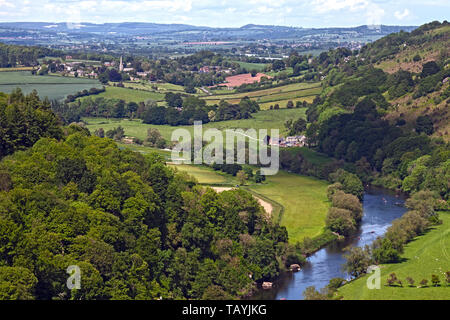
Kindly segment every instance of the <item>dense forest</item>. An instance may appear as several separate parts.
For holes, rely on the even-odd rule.
[[[60,139],[63,134],[58,118],[54,115],[51,109],[51,103],[47,100],[42,101],[35,91],[25,97],[21,90],[17,89],[9,95],[0,93],[0,159],[19,150],[23,150],[32,146],[42,137]]]
[[[0,43],[0,68],[5,68],[21,66],[31,67],[32,66],[36,66],[39,64],[38,59],[43,58],[47,56],[61,56],[62,53],[54,50],[41,47],[32,47],[24,46],[8,45]]]
[[[353,170],[363,181],[411,193],[423,190],[431,190],[445,200],[449,200],[450,190],[448,183],[450,179],[450,146],[444,139],[433,136],[440,120],[436,113],[440,110],[448,110],[450,87],[448,81],[450,74],[448,49],[440,51],[434,60],[414,61],[421,65],[419,72],[400,70],[388,73],[377,67],[378,62],[388,58],[395,59],[396,50],[390,48],[405,48],[409,45],[422,43],[431,39],[440,45],[443,40],[439,28],[447,28],[449,24],[445,22],[425,25],[410,33],[402,33],[391,35],[365,47],[359,52],[354,53],[343,50],[336,50],[321,54],[319,61],[329,68],[324,92],[307,110],[309,125],[306,131],[309,145],[331,157],[353,165]],[[414,118],[405,112],[396,117],[389,116],[395,113],[399,104],[416,106],[407,112],[411,113],[430,100],[436,109],[425,108]],[[377,58],[369,64],[362,57],[369,55]],[[434,37],[426,32],[436,33]]]
[[[333,171],[336,165],[349,171],[346,175],[341,168],[340,173],[348,176],[355,175],[366,184],[376,185],[403,192],[410,196],[405,205],[409,211],[394,222],[385,235],[364,248],[352,248],[346,256],[345,270],[355,278],[365,274],[370,265],[400,262],[405,245],[416,237],[424,234],[433,226],[441,223],[438,211],[450,211],[450,146],[447,132],[450,89],[448,81],[450,74],[450,53],[448,49],[448,22],[434,22],[423,26],[410,33],[402,32],[390,35],[366,46],[356,53],[345,49],[332,50],[321,54],[316,62],[320,64],[327,75],[324,81],[324,91],[307,110],[308,126],[306,133],[309,146],[334,159],[318,168],[296,153],[281,153],[281,164],[298,172],[324,177],[334,183],[328,187],[328,196],[333,205],[327,218],[327,227],[344,235],[353,232],[357,218],[356,202],[348,212],[332,208],[341,200],[349,197],[339,193],[345,188],[345,179],[336,179],[337,172]],[[336,290],[342,283],[342,279],[335,279],[319,293],[312,287],[305,292],[309,299],[334,299]]]
[[[128,102],[118,99],[110,99],[94,96],[103,90],[101,89],[91,89],[90,91],[80,92],[78,96],[93,94],[92,96],[70,103],[66,100],[65,102],[52,101],[52,110],[66,123],[79,122],[82,117],[95,117],[118,118],[142,119],[145,124],[180,126],[178,125],[191,125],[196,121],[201,121],[204,123],[230,120],[247,119],[251,118],[253,113],[260,111],[258,103],[248,98],[244,98],[237,104],[231,104],[225,101],[221,101],[218,105],[207,106],[205,100],[193,96],[169,93],[166,98],[168,107],[160,106],[153,100],[149,100],[138,104],[134,102]]]
[[[258,281],[273,279],[289,264],[302,262],[304,258],[297,249],[287,244],[288,236],[285,228],[273,224],[253,196],[241,190],[219,193],[197,185],[193,178],[167,167],[164,160],[155,154],[145,156],[126,150],[120,150],[112,140],[93,137],[84,129],[75,125],[62,128],[54,125],[54,118],[35,95],[24,96],[17,92],[12,96],[3,95],[0,105],[7,117],[0,117],[2,130],[12,125],[7,115],[26,111],[29,121],[21,130],[35,131],[40,122],[32,122],[44,114],[51,125],[46,130],[36,131],[36,141],[25,141],[8,134],[10,150],[21,150],[3,158],[0,164],[0,299],[230,299],[250,294]],[[78,265],[83,273],[81,289],[70,291],[66,288],[67,266]]]

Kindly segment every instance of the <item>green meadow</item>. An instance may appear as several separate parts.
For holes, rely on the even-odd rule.
[[[234,186],[237,184],[237,180],[230,175],[225,174],[220,172],[217,172],[210,168],[203,166],[185,165],[181,165],[169,164],[169,166],[175,168],[181,172],[185,172],[197,179],[198,183],[206,185],[215,185]]]
[[[263,129],[279,129],[281,134],[286,134],[286,130],[284,126],[287,120],[294,119],[301,117],[305,117],[305,109],[301,108],[299,109],[285,109],[261,111],[253,115],[253,119],[243,119],[209,123],[204,125],[204,130],[214,128],[223,131],[229,129],[242,129],[246,130],[251,128],[256,130]],[[173,131],[181,128],[189,130],[193,136],[193,126],[184,126],[174,127],[166,125],[151,125],[143,124],[141,120],[114,119],[98,118],[84,118],[83,120],[87,123],[87,127],[93,132],[97,129],[102,128],[106,131],[113,129],[119,126],[123,127],[126,135],[143,139],[147,138],[147,132],[149,128],[155,128],[159,130],[162,135],[166,140],[170,141]]]
[[[185,93],[184,87],[183,86],[167,83],[151,83],[146,81],[142,81],[140,82],[125,82],[123,83],[126,89],[127,88],[136,89],[160,93],[172,92],[179,93]]]
[[[0,72],[0,92],[10,93],[17,88],[21,88],[23,92],[27,94],[35,90],[36,90],[41,98],[47,97],[52,100],[54,99],[59,100],[64,99],[67,95],[76,93],[83,90],[88,90],[92,88],[101,88],[102,86],[97,80],[82,78],[51,76],[36,76],[27,71],[15,71],[11,72]]]
[[[234,99],[241,99],[245,97],[249,97],[253,98],[270,96],[271,95],[284,93],[291,92],[295,92],[304,90],[321,88],[320,83],[296,83],[287,85],[273,88],[261,90],[242,93],[236,93],[216,95],[206,97],[205,100],[210,100],[227,99],[225,100]]]
[[[162,101],[164,100],[164,94],[158,92],[154,92],[142,90],[136,90],[128,88],[115,87],[107,86],[106,91],[99,94],[94,97],[101,97],[109,99],[118,99],[123,100],[127,102],[137,102],[135,103],[144,102],[147,100]],[[86,99],[86,97],[80,99]]]
[[[425,235],[418,237],[406,245],[404,253],[401,257],[406,261],[395,264],[387,264],[381,266],[381,289],[377,290],[369,290],[366,284],[367,280],[367,276],[355,280],[339,289],[339,293],[346,300],[429,300],[450,299],[450,287],[445,285],[445,272],[450,271],[450,212],[441,212],[439,217],[443,220],[443,224],[432,228]],[[403,287],[398,286],[390,287],[386,285],[386,280],[391,273],[395,273],[398,279],[403,281]],[[441,285],[437,287],[433,287],[431,283],[431,275],[438,275],[441,281]],[[422,279],[428,279],[428,287],[418,288]],[[414,287],[410,287],[405,278],[410,277],[414,279],[415,283]]]
[[[286,149],[286,151],[291,153],[296,154],[300,153],[306,160],[316,165],[322,166],[332,161],[332,159],[327,156],[327,155],[319,153],[308,148],[304,147],[294,147],[296,148],[292,148]]]
[[[141,146],[134,144],[129,144],[117,143],[118,147],[121,149],[127,149],[146,155],[153,153],[156,153],[160,155],[166,159],[166,160],[170,160],[171,158],[171,151],[162,150],[160,149],[142,146]]]
[[[253,63],[238,61],[229,61],[232,62],[237,63],[239,64],[241,68],[245,68],[248,72],[249,71],[255,70],[259,72],[266,70],[264,69],[269,65],[262,63]]]
[[[304,101],[311,103],[314,99],[322,90],[320,84],[316,83],[296,83],[288,85],[274,88],[243,93],[219,94],[203,97],[202,98],[206,101],[208,105],[218,104],[222,100],[235,104],[239,103],[242,98],[249,97],[260,104],[261,110],[268,110],[273,105],[278,104],[280,108],[286,108],[288,101],[293,101],[294,105],[298,101],[302,102]]]
[[[326,217],[329,207],[329,202],[326,194],[327,182],[310,177],[302,176],[281,171],[276,176],[267,176],[267,181],[263,184],[250,186],[249,189],[282,205],[284,209],[281,214],[280,220],[280,224],[286,227],[289,235],[289,242],[294,243],[301,241],[306,237],[313,238],[322,234],[324,230]]]
[[[281,225],[286,227],[289,235],[289,239],[292,244],[301,241],[306,237],[313,238],[322,234],[324,230],[326,217],[329,207],[329,202],[326,195],[327,182],[313,178],[280,171],[276,176],[268,176],[266,182],[259,184],[250,183],[250,185],[242,187],[256,196],[265,200],[272,204],[274,208],[274,220],[279,221]],[[184,165],[172,165],[171,166],[188,173],[196,178],[199,183],[207,185],[215,185],[234,186],[238,183],[236,179],[229,175],[214,171],[210,168],[202,166]]]

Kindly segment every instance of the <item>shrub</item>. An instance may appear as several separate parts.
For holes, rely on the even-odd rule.
[[[421,287],[427,287],[428,281],[427,279],[423,279],[420,283]]]
[[[436,287],[440,285],[440,280],[438,276],[433,274],[432,277],[431,281],[433,285],[434,286]]]
[[[7,172],[0,172],[0,191],[4,191],[8,192],[12,187],[12,181],[9,173]]]
[[[410,277],[407,277],[406,280],[409,284],[410,287],[414,287],[414,283],[415,283],[414,279]]]
[[[367,245],[364,249],[359,247],[355,247],[351,248],[348,254],[344,256],[346,258],[346,262],[344,266],[344,270],[348,272],[352,277],[358,277],[365,273],[366,273],[367,269],[372,262],[370,255],[370,251]]]
[[[387,238],[381,239],[383,238],[379,238],[373,242],[372,247],[372,258],[378,263],[397,263],[400,259],[400,249],[395,248],[391,240]]]
[[[347,194],[341,191],[337,191],[332,198],[332,202],[333,206],[341,209],[345,209],[351,211],[353,219],[357,222],[361,220],[363,211],[362,209],[362,205],[358,198],[355,196],[351,194]]]
[[[343,189],[343,185],[340,183],[338,182],[328,186],[327,189],[327,196],[330,202],[332,199],[334,195],[337,191],[342,191]]]
[[[326,222],[327,227],[332,231],[339,233],[341,235],[347,236],[356,230],[356,223],[354,219],[351,211],[343,209],[333,207],[329,210]]]
[[[401,287],[403,286],[403,282],[399,279],[395,273],[391,273],[388,278],[387,281],[388,286],[395,286],[393,285],[397,284]]]

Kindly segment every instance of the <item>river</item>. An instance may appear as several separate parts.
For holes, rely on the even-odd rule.
[[[315,286],[318,290],[328,285],[329,281],[334,278],[340,278],[349,279],[349,275],[342,271],[342,266],[345,262],[345,253],[343,249],[349,246],[363,246],[371,244],[377,237],[383,235],[394,220],[402,216],[406,211],[404,204],[404,197],[398,196],[388,191],[376,188],[372,188],[365,193],[363,204],[363,210],[364,214],[359,232],[353,237],[343,242],[334,243],[320,250],[310,257],[299,273],[287,273],[283,275],[274,284],[274,288],[270,290],[261,290],[250,299],[265,300],[278,300],[282,299],[291,300],[302,300],[304,290],[310,286]]]

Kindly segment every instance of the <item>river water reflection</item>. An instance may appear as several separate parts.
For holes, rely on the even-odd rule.
[[[282,276],[278,281],[274,283],[274,288],[270,290],[262,290],[252,297],[252,299],[265,300],[278,300],[282,299],[293,300],[300,300],[304,298],[302,294],[307,287],[311,286],[315,286],[318,290],[326,286],[332,278],[338,277],[348,279],[348,275],[342,271],[342,266],[345,262],[343,249],[349,246],[362,246],[371,244],[377,237],[383,235],[394,220],[402,216],[407,210],[404,206],[404,197],[396,195],[386,190],[376,188],[372,188],[364,195],[363,208],[364,214],[360,230],[354,237],[343,242],[339,243],[334,243],[319,251],[308,258],[308,262],[299,273],[288,273]]]

